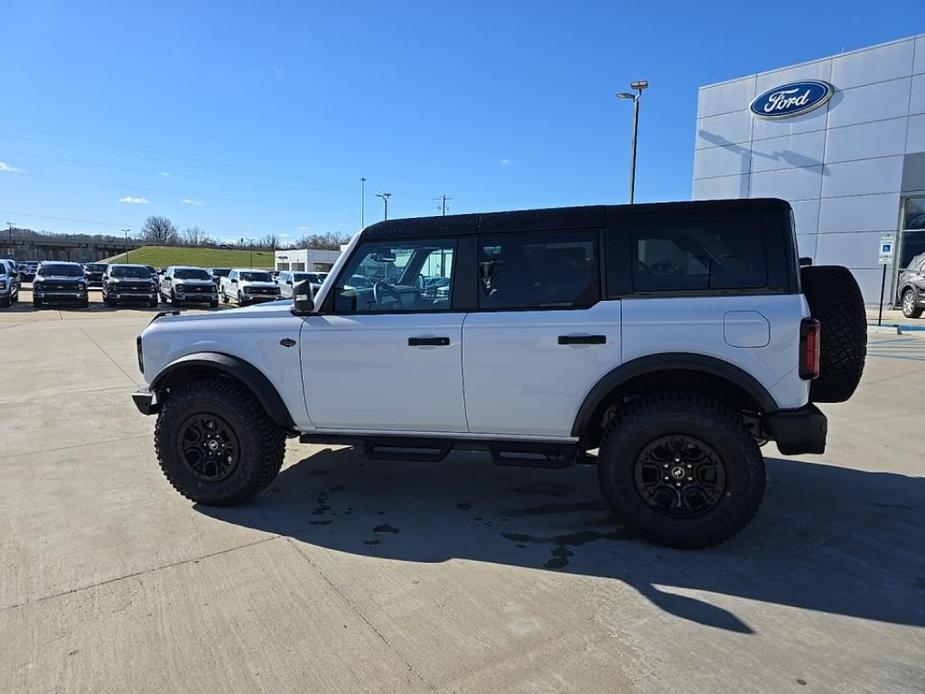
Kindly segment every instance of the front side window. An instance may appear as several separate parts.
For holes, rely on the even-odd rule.
[[[560,231],[492,234],[479,236],[479,284],[478,301],[480,309],[567,309],[591,306],[600,299],[598,230],[564,230]]]
[[[751,289],[767,287],[768,283],[766,251],[761,227],[757,224],[704,221],[643,224],[632,230],[632,274],[634,290],[643,292]]]
[[[456,239],[369,242],[359,246],[340,276],[334,291],[334,308],[337,313],[360,313],[426,311],[447,311],[451,308],[453,267]]]

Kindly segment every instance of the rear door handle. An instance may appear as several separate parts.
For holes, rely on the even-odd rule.
[[[413,347],[424,346],[450,346],[450,337],[410,337],[408,340],[408,345]]]
[[[583,345],[606,344],[606,335],[560,335],[558,338],[558,345]]]

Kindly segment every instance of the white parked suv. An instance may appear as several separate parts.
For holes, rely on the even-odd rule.
[[[280,296],[280,286],[274,281],[271,272],[260,270],[239,268],[231,270],[227,276],[220,278],[220,292],[224,303],[234,300],[241,307],[256,303],[279,300]]]
[[[485,449],[498,464],[552,466],[596,464],[604,498],[624,525],[657,543],[698,548],[725,540],[743,528],[758,510],[766,482],[760,444],[773,439],[782,454],[823,453],[827,420],[814,403],[846,401],[859,383],[866,353],[866,322],[861,294],[850,272],[839,267],[799,267],[791,207],[784,201],[758,199],[555,209],[386,221],[367,228],[353,239],[316,297],[307,281],[296,286],[293,302],[198,316],[165,315],[154,320],[138,338],[138,360],[148,386],[132,396],[141,413],[158,415],[154,446],[165,476],[180,493],[199,504],[236,505],[267,487],[281,468],[287,435],[303,441],[359,445],[372,458],[441,460],[453,449]]]
[[[161,301],[168,302],[175,306],[179,306],[185,303],[207,303],[214,309],[218,304],[218,294],[212,276],[204,268],[185,266],[169,266],[162,274],[159,281],[159,294]]]

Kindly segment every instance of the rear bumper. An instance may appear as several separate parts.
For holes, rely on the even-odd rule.
[[[824,453],[826,444],[827,426],[827,418],[814,404],[808,404],[801,408],[790,410],[783,410],[766,414],[764,418],[764,427],[771,435],[776,442],[778,448],[782,454],[789,455],[810,453],[815,454]]]
[[[155,394],[147,389],[141,389],[132,393],[132,398],[135,405],[141,414],[146,415],[156,414],[159,410],[160,404],[156,399]]]

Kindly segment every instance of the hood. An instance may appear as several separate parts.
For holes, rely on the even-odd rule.
[[[247,307],[193,314],[168,314],[156,319],[149,326],[169,325],[173,328],[181,329],[187,327],[193,330],[204,323],[226,322],[230,325],[239,320],[273,318],[284,316],[295,318],[290,311],[292,304],[292,299],[285,299],[258,304]]]

